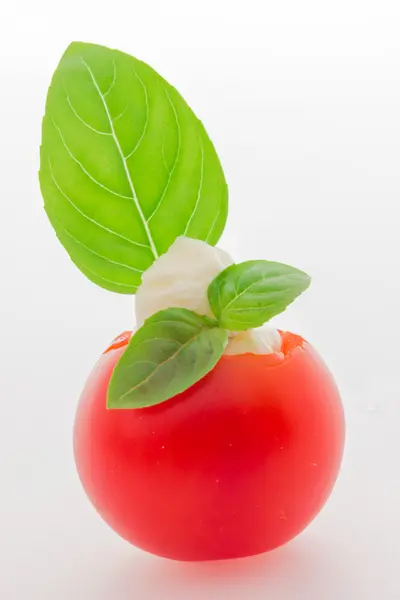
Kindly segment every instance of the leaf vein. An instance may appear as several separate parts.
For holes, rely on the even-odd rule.
[[[148,224],[150,222],[157,212],[162,204],[170,184],[171,179],[177,165],[181,149],[181,129],[177,113],[176,108],[170,97],[166,88],[164,87],[165,93],[173,111],[177,129],[178,137],[178,141],[177,150],[175,158],[174,163],[168,175],[167,182],[154,210],[148,219]]]
[[[145,378],[136,385],[131,388],[120,397],[120,401],[126,396],[140,387],[145,384],[154,377],[161,367],[168,363],[175,358],[199,336],[204,330],[200,330],[192,337],[186,342],[179,347],[179,349],[166,359],[157,365],[156,369]]]
[[[115,60],[113,60],[113,79],[111,84],[107,91],[104,93],[104,97],[105,97],[110,93],[114,86],[116,82],[117,76],[117,72]]]
[[[104,132],[97,129],[90,125],[86,120],[81,117],[74,107],[72,103],[68,94],[66,96],[67,102],[71,110],[78,120],[84,124],[87,128],[100,135],[102,135],[111,136],[111,132]]]
[[[97,252],[83,243],[79,240],[64,227],[59,223],[60,226],[67,235],[76,243],[81,246],[89,252],[98,257],[112,264],[123,267],[138,273],[142,274],[144,271],[133,267],[124,263],[119,262],[111,259]]]
[[[169,168],[166,160],[164,148],[164,139],[163,137],[162,144],[161,153],[162,155],[163,163],[167,172],[169,172]]]
[[[90,273],[91,273],[96,277],[100,279],[109,283],[123,287],[127,287],[128,288],[137,290],[138,286],[133,285],[129,284],[125,284],[117,281],[106,278],[104,276],[100,275],[95,271],[84,264],[82,268]]]
[[[106,100],[89,65],[81,58],[82,62],[88,71],[101,100],[108,119],[110,124],[111,132],[123,165],[126,177],[132,193],[132,198],[138,212],[147,236],[154,258],[158,258],[158,254],[157,249],[149,228],[148,222],[145,217],[143,211],[136,193],[129,169],[116,133]]]
[[[128,104],[117,116],[118,117],[113,118],[113,121],[114,123],[122,117],[125,113],[128,108]]]
[[[153,338],[143,340],[137,344],[133,346],[136,350],[143,345],[147,343],[150,343],[154,341],[158,341],[165,342],[163,341],[172,342],[176,344],[181,345],[183,344],[177,340],[172,338],[160,337],[151,337]],[[153,363],[156,364],[158,363]]]
[[[146,110],[146,114],[145,123],[141,134],[138,141],[133,149],[125,158],[126,160],[130,159],[132,155],[136,152],[140,145],[146,133],[148,125],[149,119],[149,109],[148,94],[147,89],[144,83],[136,72],[135,75],[141,84],[143,88],[145,98]]]
[[[178,319],[174,320],[172,319],[168,319],[170,320],[155,321],[151,324],[152,326],[159,325],[171,324],[175,326],[176,326],[178,322],[180,327],[183,325],[187,327],[194,328],[198,328],[198,324],[192,323],[190,323],[186,321],[182,321]],[[169,309],[172,310],[173,308]]]
[[[242,290],[239,294],[235,296],[225,305],[224,310],[226,310],[231,304],[235,302],[242,296],[257,284],[262,283],[268,280],[273,281],[271,280],[288,277],[286,276],[288,275],[281,275],[283,276],[278,276],[274,277],[268,276],[263,277],[254,282]],[[262,293],[266,293],[264,292],[259,292]]]
[[[51,176],[53,181],[58,190],[74,209],[83,217],[98,227],[111,234],[133,245],[149,249],[151,248],[148,245],[139,243],[132,240],[105,226],[98,222],[94,219],[90,217],[79,208],[69,197],[60,186],[55,177],[53,171],[50,159],[48,159]]]
[[[131,200],[133,198],[130,196],[126,196],[119,193],[109,188],[97,180],[84,166],[75,156],[70,149],[66,143],[60,128],[53,119],[53,124],[57,131],[64,147],[67,152],[70,156],[82,170],[94,183],[108,192],[112,194],[122,198]]]
[[[218,205],[218,209],[215,217],[213,221],[210,229],[205,241],[208,243],[209,240],[214,230],[215,226],[217,222],[221,211],[221,207],[223,202],[223,195],[224,189],[222,189],[222,195],[221,193],[220,201]]]
[[[199,184],[196,201],[192,214],[191,214],[183,234],[185,236],[187,235],[189,228],[199,206],[202,190],[204,175],[204,148],[202,139],[200,137],[201,149],[201,156],[200,179]]]

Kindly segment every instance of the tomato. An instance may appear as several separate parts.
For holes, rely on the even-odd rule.
[[[125,539],[144,550],[167,558],[190,561],[242,557],[267,551],[285,543],[302,531],[318,513],[330,494],[339,471],[344,442],[344,417],[339,394],[331,375],[313,348],[299,336],[283,332],[283,355],[251,355],[223,356],[215,368],[197,384],[170,400],[149,408],[121,410],[106,410],[107,388],[114,366],[124,351],[130,334],[124,334],[103,354],[88,381],[79,402],[74,429],[74,449],[77,468],[83,485],[94,506],[106,522]]]

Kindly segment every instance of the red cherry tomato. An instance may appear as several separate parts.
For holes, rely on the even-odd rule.
[[[254,355],[223,356],[213,371],[185,392],[168,401],[150,408],[126,410],[106,410],[106,395],[110,376],[130,337],[124,333],[102,356],[87,383],[79,403],[74,430],[74,450],[78,471],[85,490],[99,513],[112,528],[131,543],[154,554],[180,560],[203,560],[242,557],[268,551],[288,541],[304,529],[317,514],[329,496],[339,471],[344,442],[344,419],[340,397],[331,375],[312,347],[301,338],[289,333],[283,333],[283,357]]]

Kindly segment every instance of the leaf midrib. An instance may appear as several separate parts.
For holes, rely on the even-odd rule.
[[[284,274],[286,275],[270,276],[268,275],[261,277],[245,288],[238,294],[233,297],[223,308],[222,310],[225,311],[235,302],[253,287],[259,283],[263,283],[268,280],[272,280],[284,278],[292,276],[290,274]]]
[[[194,341],[203,333],[210,328],[206,328],[199,331],[186,342],[179,347],[172,355],[165,360],[160,363],[158,363],[156,368],[148,376],[126,392],[120,397],[120,401],[121,400],[145,384],[149,381],[154,377],[161,367],[165,365],[175,358],[187,347]]]
[[[82,63],[87,70],[92,80],[94,86],[102,102],[109,123],[112,136],[122,162],[125,174],[132,194],[132,198],[135,205],[149,241],[150,247],[155,259],[157,259],[159,255],[148,224],[139,201],[131,176],[126,160],[117,136],[115,130],[105,97],[98,84],[93,72],[90,67],[82,57],[80,57]]]

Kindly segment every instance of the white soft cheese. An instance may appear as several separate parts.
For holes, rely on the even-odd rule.
[[[207,298],[207,289],[212,280],[223,270],[234,262],[228,253],[201,241],[179,236],[166,253],[160,256],[142,276],[142,283],[136,294],[135,308],[137,327],[141,326],[146,319],[158,311],[171,307],[187,308],[200,314],[213,316]],[[268,325],[262,328],[238,333],[231,332],[229,342],[224,354],[241,354],[245,353],[262,354],[268,354],[281,351],[281,337],[277,330]]]
[[[240,332],[239,332],[231,337],[225,350],[224,354],[232,355],[248,353],[257,354],[266,354],[279,353],[281,350],[282,341],[279,333],[276,329],[269,325],[266,325],[261,328]]]

